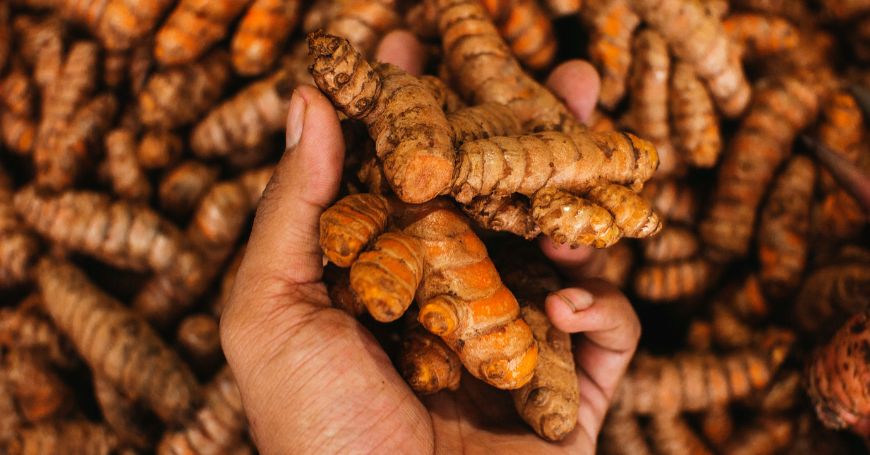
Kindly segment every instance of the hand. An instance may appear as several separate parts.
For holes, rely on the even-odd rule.
[[[322,256],[319,246],[318,217],[338,193],[344,150],[338,119],[329,101],[313,87],[303,86],[294,91],[288,116],[286,150],[261,200],[247,249],[221,323],[221,338],[228,362],[236,377],[255,441],[261,453],[360,452],[398,453],[471,452],[593,453],[596,437],[616,385],[633,353],[639,334],[639,323],[627,300],[615,289],[600,282],[583,282],[581,288],[563,290],[547,298],[547,311],[556,326],[570,332],[584,332],[576,350],[581,401],[577,430],[560,444],[546,443],[517,421],[504,392],[492,390],[467,375],[459,392],[438,394],[421,401],[404,382],[374,338],[352,316],[331,307],[322,278]],[[578,113],[591,111],[597,91],[597,78],[588,63],[570,62],[556,69],[548,84]],[[419,72],[421,59],[413,57],[421,47],[408,34],[395,33],[384,39],[378,58],[402,65],[411,72]]]

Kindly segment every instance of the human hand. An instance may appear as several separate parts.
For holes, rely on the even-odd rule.
[[[598,430],[618,381],[635,349],[640,327],[629,303],[613,288],[599,282],[582,283],[583,288],[564,290],[547,298],[547,311],[557,327],[570,332],[585,332],[575,351],[581,399],[577,430],[559,444],[546,443],[518,422],[504,392],[492,390],[466,375],[459,392],[438,394],[420,401],[400,377],[377,342],[352,316],[331,307],[322,278],[322,256],[319,245],[318,217],[337,195],[344,150],[338,119],[329,101],[315,87],[298,87],[292,97],[287,129],[287,150],[261,200],[249,243],[221,323],[222,345],[238,383],[254,439],[262,453],[349,452],[398,452],[402,453],[512,451],[592,453]],[[597,78],[589,65],[573,61],[557,68],[548,84],[578,114],[577,105],[591,112],[597,89]],[[412,73],[419,72],[418,43],[400,32],[384,39],[378,58],[400,64]]]

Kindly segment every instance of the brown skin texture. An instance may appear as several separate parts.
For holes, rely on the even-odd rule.
[[[39,294],[32,294],[14,308],[9,307],[0,309],[0,346],[7,350],[15,348],[29,350],[37,350],[47,357],[51,364],[60,367],[68,367],[75,363],[71,349],[58,330],[40,308],[41,300]]]
[[[73,404],[73,391],[52,368],[43,352],[37,350],[15,349],[4,354],[2,366],[5,375],[9,381],[19,414],[25,420],[29,422],[50,421],[62,417],[71,411]]]
[[[133,400],[124,395],[112,382],[100,377],[94,377],[94,394],[104,420],[106,424],[124,443],[142,450],[152,448],[158,427],[152,414],[143,409]]]
[[[693,0],[632,0],[630,4],[636,13],[652,28],[659,32],[668,43],[676,57],[691,65],[700,78],[705,81],[717,105],[724,115],[731,117],[737,117],[748,104],[750,96],[750,88],[745,78],[736,48],[730,43],[722,25],[717,18],[708,15],[701,3]]]
[[[57,325],[72,342],[78,352],[95,372],[114,384],[129,397],[139,400],[166,422],[179,422],[190,416],[198,398],[198,384],[189,369],[149,326],[146,322],[117,301],[105,294],[88,281],[83,273],[68,263],[44,259],[37,266],[37,280],[47,311]],[[133,372],[151,371],[149,375],[133,374]]]
[[[766,417],[762,416],[756,419],[744,428],[738,430],[728,442],[722,446],[721,453],[728,455],[773,455],[790,446],[794,438],[795,428],[795,421],[789,418],[772,416]]]
[[[163,65],[177,65],[189,63],[197,59],[213,44],[224,37],[231,22],[242,13],[251,0],[223,0],[215,1],[193,0],[181,0],[156,33],[154,54],[156,59]]]
[[[654,453],[648,443],[645,436],[644,431],[635,415],[627,413],[609,412],[601,432],[599,448],[602,454],[613,455],[651,455]]]
[[[107,426],[82,419],[60,420],[43,423],[20,430],[7,447],[9,455],[23,455],[49,453],[73,453],[85,455],[98,455],[110,453],[123,447],[120,440]]]
[[[446,344],[442,339],[427,330],[417,322],[416,312],[411,311],[406,314],[401,357],[399,361],[402,376],[415,393],[422,395],[429,395],[446,389],[455,391],[459,388],[462,372],[461,360]]]
[[[840,429],[849,428],[866,438],[870,432],[870,397],[866,385],[870,375],[870,370],[865,360],[868,353],[868,338],[870,338],[870,315],[865,311],[852,316],[837,332],[831,340],[817,351],[807,369],[805,377],[808,393],[813,402],[818,418],[829,428]]]
[[[673,224],[665,227],[657,236],[641,241],[643,253],[645,259],[658,262],[685,259],[694,256],[697,252],[699,248],[699,243],[697,237],[693,231],[677,224]]]
[[[722,356],[702,353],[683,353],[670,357],[639,356],[635,359],[633,368],[623,381],[615,407],[623,411],[641,414],[674,414],[682,411],[693,412],[710,409],[747,396],[753,391],[766,387],[789,352],[794,336],[786,332],[774,332],[759,341],[758,345]]]
[[[36,87],[30,75],[19,69],[13,69],[0,82],[0,101],[6,108],[0,115],[0,138],[7,148],[18,154],[27,155],[33,150],[36,134],[36,122],[34,118],[35,95]]]
[[[682,62],[676,62],[670,80],[670,87],[669,106],[673,131],[673,139],[675,147],[686,162],[692,166],[706,168],[713,167],[717,162],[722,146],[722,140],[719,125],[719,119],[711,98],[706,88],[698,78],[691,66]]]
[[[108,177],[113,189],[114,193],[124,199],[135,201],[147,201],[151,194],[152,189],[147,177],[136,158],[136,144],[134,134],[130,131],[118,128],[107,135],[105,141],[105,151],[106,155],[103,168]]]
[[[360,213],[376,204],[365,200],[382,201],[382,196],[358,194],[339,202],[339,211],[362,216],[359,223],[332,222],[339,218],[328,208],[322,216],[321,227],[321,244],[327,257],[343,256],[362,241],[363,245],[370,243],[373,235],[379,235],[371,248],[361,254],[351,267],[350,284],[356,296],[368,309],[375,319],[386,322],[399,319],[415,297],[420,306],[418,319],[423,326],[443,339],[459,356],[466,368],[475,376],[498,388],[515,389],[529,381],[536,365],[538,350],[528,326],[521,320],[518,302],[502,283],[482,243],[462,216],[438,201],[421,206],[403,206],[397,203],[389,203],[392,229],[384,235],[364,224],[372,219]],[[342,239],[352,239],[347,245]],[[361,232],[353,231],[360,226]]]
[[[286,40],[293,31],[299,18],[301,1],[297,0],[254,0],[243,16],[233,36],[231,46],[233,66],[239,74],[249,76],[263,73],[269,69],[277,59]]]
[[[766,188],[774,176],[774,172],[790,153],[792,142],[796,135],[815,118],[818,100],[818,90],[809,83],[804,75],[786,75],[775,79],[765,79],[757,84],[753,102],[729,144],[729,149],[719,168],[717,183],[709,209],[700,226],[701,235],[706,244],[708,256],[717,261],[725,261],[745,256],[748,252],[756,220],[756,212],[760,204]]]
[[[638,269],[635,273],[633,281],[633,287],[638,296],[644,299],[654,301],[671,301],[698,295],[704,291],[711,282],[710,275],[712,271],[710,262],[702,257],[695,257],[687,259],[655,263],[649,263]]]
[[[807,276],[797,295],[793,314],[798,327],[807,332],[818,332],[824,329],[831,329],[842,323],[846,315],[864,311],[868,305],[867,296],[870,291],[870,264],[858,261],[841,261],[843,262],[816,269]]]
[[[218,175],[218,169],[196,160],[190,160],[181,163],[167,172],[160,182],[158,192],[161,209],[175,216],[182,216],[193,212],[199,203],[215,182]]]
[[[773,183],[767,201],[761,209],[760,223],[758,230],[758,254],[760,262],[760,278],[765,291],[774,298],[782,298],[794,292],[800,284],[806,264],[809,245],[810,213],[816,178],[816,169],[814,164],[808,157],[798,156],[792,159]]]
[[[682,417],[670,415],[653,415],[648,431],[651,444],[659,455],[680,455],[684,454],[699,455],[712,455],[713,453]]]
[[[247,427],[247,422],[238,388],[231,372],[228,368],[223,368],[203,389],[203,405],[197,410],[193,419],[179,430],[165,433],[158,446],[157,453],[162,455],[195,453],[193,454],[225,453],[241,444],[244,432]]]
[[[446,115],[453,142],[456,146],[471,140],[484,139],[495,136],[503,136],[521,134],[521,126],[519,121],[510,109],[503,105],[494,103],[485,103],[477,106],[461,108]]]
[[[0,168],[0,288],[10,287],[24,283],[30,280],[32,268],[40,251],[40,246],[37,240],[21,221],[15,211],[13,201],[14,197],[13,193],[12,182],[4,169]]]
[[[723,26],[730,39],[739,48],[743,58],[748,59],[763,58],[770,55],[794,49],[799,45],[800,37],[796,26],[784,19],[773,15],[746,13],[739,13],[728,16],[723,22]]]
[[[675,179],[668,179],[664,180],[653,180],[644,185],[641,195],[649,201],[653,208],[662,218],[671,222],[681,222],[692,226],[695,222],[699,204],[694,190],[683,181]]]
[[[481,3],[493,19],[501,34],[509,45],[512,51],[523,65],[532,70],[539,70],[547,68],[552,62],[555,56],[557,44],[550,20],[537,1],[530,0],[486,0]]]
[[[229,56],[223,51],[216,51],[204,57],[201,61],[178,67],[170,67],[154,73],[148,78],[142,91],[138,93],[138,109],[140,121],[147,127],[168,130],[189,124],[197,120],[220,99],[230,77]]]
[[[472,380],[455,394],[440,394],[426,400],[429,410],[416,400],[370,335],[344,312],[331,309],[321,280],[322,252],[318,245],[317,218],[338,191],[342,157],[341,133],[328,101],[309,88],[298,89],[305,115],[289,123],[288,137],[292,152],[285,156],[261,205],[247,254],[239,270],[236,286],[223,317],[222,334],[228,359],[237,376],[248,415],[252,415],[252,430],[261,452],[339,450],[349,444],[361,449],[431,451],[437,443],[439,450],[459,450],[473,440],[476,447],[542,453],[591,451],[609,400],[639,337],[639,326],[628,302],[612,289],[587,285],[598,302],[582,313],[571,313],[561,300],[548,301],[547,309],[566,308],[553,323],[567,331],[585,331],[590,341],[575,351],[583,400],[577,417],[581,428],[559,446],[545,443],[520,426],[506,426],[505,420],[481,411],[495,406],[498,400],[477,400]],[[572,102],[592,107],[595,97],[583,91]],[[345,368],[328,359],[354,357],[354,368]],[[508,401],[499,408],[511,415],[515,413]],[[315,436],[326,431],[339,436],[326,439]],[[283,406],[289,400],[300,403],[299,407]],[[321,337],[325,333],[333,333],[328,342]],[[323,389],[323,380],[334,386]],[[312,345],[326,349],[312,352]],[[347,403],[339,410],[335,402]]]
[[[646,28],[635,35],[632,44],[632,61],[629,74],[628,85],[631,94],[628,109],[621,123],[632,130],[638,136],[650,141],[656,148],[660,163],[656,173],[657,178],[681,172],[684,168],[682,157],[676,155],[671,139],[668,101],[670,97],[668,81],[671,70],[671,60],[667,43],[658,32]]]
[[[626,83],[632,58],[631,46],[632,36],[640,20],[625,0],[590,0],[582,2],[581,17],[591,28],[589,48],[590,59],[602,75],[600,103],[604,108],[609,110],[614,108],[624,96],[626,89]]]
[[[223,359],[220,343],[218,319],[208,314],[194,314],[186,317],[182,320],[177,330],[176,339],[184,356],[195,370],[199,373],[209,373],[214,371],[216,367],[222,363]]]
[[[162,169],[174,164],[182,153],[182,141],[178,136],[172,133],[163,131],[147,131],[141,138],[136,152],[139,164],[146,169]]]

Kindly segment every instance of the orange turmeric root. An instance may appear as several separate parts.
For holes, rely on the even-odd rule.
[[[651,440],[651,444],[658,454],[665,455],[680,455],[685,454],[710,455],[714,454],[682,417],[675,415],[659,414],[652,417],[648,433]]]
[[[685,63],[676,62],[670,82],[669,103],[673,132],[673,138],[674,144],[681,157],[692,166],[706,168],[713,167],[718,159],[722,146],[722,141],[718,118],[711,98],[705,87],[697,77],[691,66]]]
[[[147,201],[151,194],[151,185],[146,175],[136,159],[136,145],[135,138],[132,132],[124,129],[116,129],[107,135],[105,141],[105,150],[106,156],[103,169],[111,183],[114,193],[124,199],[135,201]]]
[[[147,127],[168,130],[194,122],[219,99],[230,78],[229,58],[224,51],[215,51],[197,62],[178,67],[164,69],[153,74],[149,77],[143,89],[138,95],[138,110],[141,121]]]
[[[254,0],[242,18],[234,35],[231,44],[232,60],[233,66],[239,74],[249,76],[264,73],[274,64],[286,40],[293,30],[299,18],[300,0]]]
[[[158,447],[157,453],[163,455],[193,453],[227,453],[241,443],[246,426],[246,420],[238,388],[229,369],[225,367],[205,387],[203,393],[203,405],[197,410],[193,419],[178,430],[165,433]]]
[[[812,400],[819,419],[828,427],[836,429],[851,428],[866,437],[868,430],[867,420],[870,416],[870,391],[866,387],[870,374],[870,367],[866,360],[870,353],[870,313],[864,311],[853,316],[839,329],[830,342],[815,353],[806,373],[807,390]]]
[[[186,358],[195,370],[200,373],[211,372],[222,362],[223,358],[220,341],[218,320],[207,314],[193,314],[184,318],[178,327],[176,336],[177,342]]]
[[[7,288],[28,282],[31,277],[31,272],[40,251],[40,246],[37,240],[25,227],[16,214],[13,204],[13,192],[11,179],[0,166],[0,288]]]
[[[736,117],[745,109],[750,97],[750,88],[744,75],[737,50],[729,41],[721,22],[716,18],[708,15],[700,1],[692,0],[631,0],[631,6],[641,18],[662,35],[678,58],[691,65],[700,78],[704,80],[720,110],[728,117]]]
[[[631,49],[632,36],[640,21],[626,0],[588,0],[583,2],[581,17],[591,30],[588,54],[601,75],[601,83],[599,102],[606,110],[613,110],[620,101],[626,92],[626,83],[633,55]]]
[[[33,294],[27,298],[15,308],[7,307],[0,310],[0,347],[6,350],[19,349],[38,351],[47,358],[50,364],[63,368],[69,367],[75,363],[74,354],[71,348],[51,321],[40,309],[42,303],[38,294]]]
[[[638,296],[644,299],[657,302],[677,300],[698,295],[706,290],[711,281],[712,268],[710,262],[700,256],[688,259],[658,263],[652,263],[645,265],[635,272],[633,287]]]
[[[24,70],[12,69],[0,82],[0,106],[5,106],[0,115],[0,140],[9,150],[21,155],[26,155],[32,152],[36,138],[36,125],[34,117],[35,87],[31,78]]]
[[[61,417],[72,409],[73,401],[73,392],[68,385],[64,383],[59,375],[54,372],[42,352],[34,350],[16,349],[4,354],[3,365],[4,372],[12,387],[12,391],[20,416],[29,422],[49,421]]]
[[[870,263],[859,261],[844,261],[840,263],[832,264],[814,271],[805,279],[796,299],[793,314],[798,327],[808,332],[817,332],[843,322],[844,315],[852,314],[863,311],[868,308],[867,291],[870,287]]]
[[[145,322],[121,304],[98,289],[73,265],[44,258],[37,266],[37,280],[46,310],[57,325],[72,342],[78,352],[97,374],[116,385],[124,394],[150,408],[165,422],[182,422],[192,414],[198,395],[198,384],[188,368]]]
[[[94,394],[106,424],[119,438],[124,443],[143,450],[152,447],[158,426],[153,415],[140,408],[136,402],[126,396],[110,381],[100,377],[94,377]]]
[[[692,257],[699,251],[699,243],[695,234],[690,230],[684,227],[677,225],[668,225],[656,236],[648,239],[644,239],[641,243],[644,256],[647,260],[661,262],[685,259]]]
[[[757,418],[744,428],[740,429],[733,437],[722,446],[721,453],[728,455],[771,455],[779,453],[793,442],[795,431],[795,422],[789,418],[769,416],[763,416]]]
[[[162,169],[167,167],[176,162],[182,152],[182,141],[177,135],[163,131],[149,131],[144,133],[139,142],[136,152],[139,165],[145,169]]]
[[[550,66],[555,56],[557,42],[550,21],[545,12],[535,0],[484,0],[482,4],[494,21],[501,34],[508,43],[512,51],[523,65],[533,70],[540,70]]]
[[[181,0],[168,17],[156,34],[154,54],[156,59],[163,65],[176,65],[189,63],[197,59],[216,42],[224,37],[231,22],[240,15],[251,0]]]
[[[815,166],[809,158],[798,156],[791,160],[778,178],[773,182],[773,187],[766,203],[762,208],[758,234],[760,269],[760,279],[765,290],[773,297],[780,298],[787,296],[799,286],[806,263],[809,238],[810,211],[815,183]]]
[[[622,123],[638,135],[653,143],[659,156],[659,165],[656,176],[666,176],[682,172],[683,160],[676,155],[672,144],[668,110],[668,100],[670,96],[668,82],[668,77],[671,71],[671,63],[667,44],[659,33],[645,28],[634,36],[632,47],[632,60],[628,83],[631,94],[629,106]]]
[[[729,15],[723,22],[723,26],[730,39],[737,46],[742,57],[746,59],[757,59],[797,48],[800,38],[797,28],[786,20],[776,16],[750,13],[742,13]]]
[[[616,409],[639,414],[649,414],[674,415],[680,411],[694,412],[722,406],[727,403],[747,396],[754,391],[766,387],[771,381],[776,371],[790,351],[794,338],[789,332],[775,331],[768,334],[759,346],[734,352],[724,356],[702,353],[682,353],[670,358],[655,357],[644,354],[636,356],[632,366],[623,380],[614,405]]]
[[[196,160],[190,160],[181,163],[167,172],[160,183],[158,192],[161,209],[175,216],[181,216],[192,213],[196,207],[215,182],[218,176],[218,169]]]
[[[459,388],[462,371],[462,364],[457,354],[450,349],[442,339],[430,332],[420,325],[414,311],[409,311],[406,315],[405,328],[403,336],[403,347],[400,359],[400,368],[404,378],[416,393],[424,395],[432,394],[444,390],[455,390]]]
[[[708,256],[717,261],[726,261],[747,255],[755,223],[756,213],[765,189],[772,178],[776,169],[790,153],[791,143],[798,132],[813,120],[816,114],[818,91],[801,77],[785,76],[775,80],[764,80],[758,84],[753,99],[753,103],[729,145],[729,150],[719,168],[717,183],[710,208],[699,229],[708,250]]]
[[[645,184],[641,194],[651,205],[655,211],[665,220],[691,225],[695,223],[698,206],[698,201],[692,188],[683,181],[672,179],[653,180]]]
[[[441,337],[460,358],[470,373],[496,387],[504,389],[517,389],[530,380],[537,362],[538,349],[529,328],[520,318],[520,310],[515,298],[503,285],[482,244],[461,214],[436,202],[421,206],[407,206],[372,194],[358,194],[345,197],[321,216],[321,245],[327,258],[338,266],[352,264],[350,282],[354,293],[376,319],[383,321],[395,320],[402,315],[415,298],[420,305],[419,321],[429,331]],[[371,250],[359,254],[370,243],[375,244]],[[381,236],[389,223],[396,226]]]
[[[8,453],[12,455],[44,454],[59,453],[70,453],[86,455],[96,455],[114,453],[123,448],[119,439],[107,426],[82,419],[75,420],[59,420],[46,422],[27,428],[21,429],[7,447]]]
[[[169,7],[175,4],[173,0],[60,0],[56,1],[43,2],[55,7],[62,17],[85,24],[100,40],[103,45],[110,50],[126,50],[143,40],[153,29]],[[25,0],[25,3],[37,3],[42,0]]]

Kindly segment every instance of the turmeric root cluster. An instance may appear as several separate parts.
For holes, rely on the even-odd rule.
[[[543,236],[570,247],[596,247],[582,273],[619,286],[638,311],[645,334],[602,427],[599,452],[608,453],[851,453],[868,433],[866,323],[870,291],[870,252],[866,232],[870,162],[866,138],[870,50],[870,2],[863,0],[156,0],[14,0],[0,3],[0,453],[254,453],[240,394],[221,351],[218,323],[240,265],[254,212],[281,154],[290,95],[299,84],[315,84],[333,101],[348,135],[343,194],[322,216],[320,242],[329,263],[324,271],[332,303],[371,327],[409,386],[419,395],[491,392],[545,441],[570,440],[586,411],[575,360],[581,338],[556,330],[544,307],[548,295],[574,282],[551,267],[531,239]],[[589,60],[601,75],[597,106],[586,126],[545,82],[548,71],[574,57]],[[419,35],[426,74],[416,76],[374,58],[382,36],[401,27]]]

